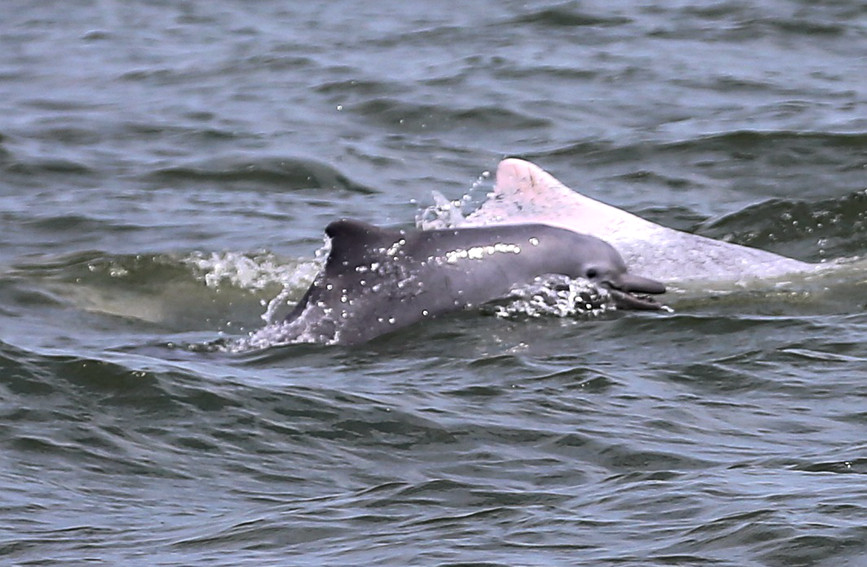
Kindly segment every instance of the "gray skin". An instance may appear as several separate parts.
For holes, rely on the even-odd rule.
[[[542,224],[507,225],[422,231],[387,230],[354,220],[340,220],[329,224],[325,231],[331,240],[331,249],[324,268],[285,322],[288,332],[304,340],[334,344],[357,344],[420,321],[507,297],[515,286],[531,282],[538,275],[561,274],[571,277],[583,277],[609,290],[619,308],[651,310],[661,306],[652,300],[635,296],[633,292],[648,294],[664,293],[665,287],[659,282],[628,273],[622,258],[612,246],[597,238]]]

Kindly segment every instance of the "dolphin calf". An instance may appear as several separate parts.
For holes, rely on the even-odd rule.
[[[742,283],[812,270],[815,266],[768,252],[680,231],[659,225],[571,190],[550,174],[530,162],[512,158],[501,161],[497,170],[495,187],[482,206],[461,222],[458,226],[480,226],[501,223],[542,223],[597,237],[614,246],[631,268],[649,277],[671,283],[709,281]]]
[[[507,297],[514,287],[531,282],[537,275],[556,274],[585,278],[608,290],[618,307],[629,309],[660,309],[660,304],[635,294],[661,294],[666,288],[659,282],[629,273],[622,258],[612,246],[600,239],[544,224],[503,225],[421,231],[388,230],[354,220],[339,220],[328,225],[325,231],[332,244],[324,268],[283,324],[289,335],[303,341],[336,344],[360,343],[419,321]]]

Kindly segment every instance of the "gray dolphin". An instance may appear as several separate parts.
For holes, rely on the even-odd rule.
[[[330,223],[325,231],[331,242],[331,249],[324,268],[284,323],[293,336],[307,341],[340,344],[360,343],[425,319],[468,308],[506,297],[513,288],[546,274],[561,274],[571,277],[583,277],[608,289],[618,307],[630,309],[660,309],[659,303],[633,294],[663,294],[666,288],[659,282],[628,273],[624,261],[612,246],[597,238],[542,224],[505,225],[421,231],[388,230],[357,221],[344,219]]]

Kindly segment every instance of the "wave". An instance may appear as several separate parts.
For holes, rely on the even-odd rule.
[[[3,276],[20,287],[45,290],[50,294],[41,301],[64,302],[84,311],[143,321],[176,331],[206,330],[239,332],[272,320],[288,308],[286,304],[300,297],[319,269],[320,260],[282,259],[270,253],[246,254],[233,252],[213,253],[112,255],[97,251],[87,251],[53,258],[40,257],[16,264]]]
[[[863,153],[867,148],[867,134],[856,132],[834,132],[778,130],[734,130],[669,141],[662,139],[641,140],[630,143],[620,143],[598,139],[577,142],[548,150],[523,153],[522,158],[537,161],[565,156],[584,155],[602,158],[606,161],[625,160],[630,161],[630,157],[640,156],[646,158],[656,154],[691,152],[733,152],[734,156],[758,155],[764,153],[776,153],[782,149],[799,154],[802,162],[810,151],[828,150],[858,153],[848,154],[863,159]],[[842,155],[838,161],[848,161]]]
[[[515,111],[497,106],[482,106],[467,108],[455,108],[451,106],[405,102],[391,98],[377,98],[346,108],[348,110],[378,123],[400,130],[438,132],[460,129],[472,130],[476,129],[487,131],[493,129],[516,130],[543,128],[551,126],[551,121],[527,113]]]
[[[565,5],[561,5],[549,8],[545,8],[515,17],[508,23],[517,25],[528,24],[557,28],[563,27],[567,28],[593,26],[616,26],[629,24],[633,20],[627,16],[594,14],[570,8]]]
[[[76,175],[85,176],[96,175],[96,170],[83,163],[72,160],[60,158],[38,158],[25,161],[14,158],[11,153],[7,153],[3,165],[3,170],[11,175],[21,175],[31,177],[38,177],[43,174],[64,175],[62,176]]]
[[[788,251],[799,250],[798,256],[815,261],[863,255],[867,249],[867,188],[839,197],[811,202],[798,199],[771,199],[722,217],[702,223],[696,227],[696,231],[710,237],[733,241],[739,244],[771,250],[786,242]],[[800,244],[796,250],[790,243]]]
[[[188,182],[204,183],[221,182],[231,182],[250,183],[267,187],[271,190],[317,189],[343,190],[364,194],[374,194],[375,190],[352,180],[334,167],[310,159],[282,157],[257,157],[253,158],[237,157],[227,157],[178,166],[173,166],[155,170],[146,176],[149,181],[174,184]]]

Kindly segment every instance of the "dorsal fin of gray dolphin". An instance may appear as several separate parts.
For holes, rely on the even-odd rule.
[[[371,258],[378,257],[392,245],[400,239],[400,232],[381,228],[363,222],[346,219],[342,219],[331,223],[325,228],[325,234],[330,238],[330,250],[325,269],[326,274],[343,272],[349,266],[356,266],[368,263]]]
[[[543,223],[594,236],[608,242],[620,252],[630,268],[647,276],[669,283],[695,281],[739,281],[771,278],[811,270],[813,265],[764,251],[667,228],[574,191],[534,164],[518,159],[511,158],[499,162],[494,190],[478,210],[469,215],[461,226],[479,226],[500,223]]]
[[[307,340],[336,344],[359,343],[419,321],[506,297],[515,286],[531,282],[538,275],[561,274],[571,277],[584,277],[608,289],[618,307],[629,309],[660,309],[660,304],[634,294],[659,294],[665,291],[664,285],[651,279],[629,273],[620,255],[611,245],[597,238],[542,224],[503,225],[423,231],[402,231],[385,229],[357,221],[344,219],[329,224],[325,231],[331,240],[331,249],[323,270],[285,321],[294,334]]]

